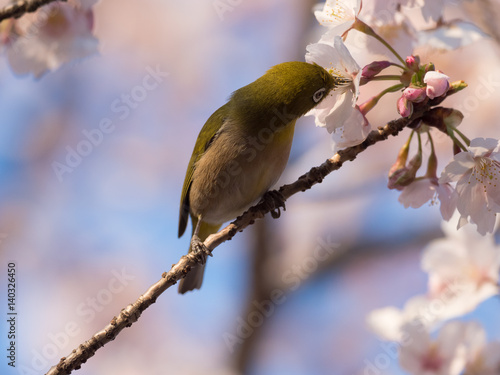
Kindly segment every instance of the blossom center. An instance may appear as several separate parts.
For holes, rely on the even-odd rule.
[[[339,3],[340,1],[338,0],[336,2],[335,0],[335,5],[333,5],[331,10],[330,12],[330,16],[335,19],[335,20],[340,21],[344,20],[346,18],[345,11],[344,7],[340,4]]]
[[[340,70],[331,66],[327,71],[333,77],[335,86],[334,85],[334,90],[339,88],[343,88],[348,87],[352,84],[353,80],[351,77],[347,76]]]
[[[421,360],[421,366],[422,370],[427,370],[431,371],[433,370],[435,371],[440,370],[443,363],[442,359],[440,357],[436,346],[433,344],[428,352]]]
[[[489,188],[496,188],[500,174],[500,163],[492,159],[483,157],[476,158],[476,164],[472,171],[471,178],[475,179],[477,183],[482,185],[485,193]]]
[[[64,34],[67,30],[70,24],[69,20],[67,18],[67,14],[58,8],[54,8],[46,20],[46,22],[43,26],[44,32],[50,36],[57,37]]]

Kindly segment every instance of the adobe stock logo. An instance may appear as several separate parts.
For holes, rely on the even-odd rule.
[[[227,12],[231,12],[238,6],[242,3],[242,0],[214,0],[213,5],[213,6],[221,21],[225,20],[224,19],[224,14]]]
[[[68,145],[65,149],[66,153],[64,161],[53,161],[51,165],[54,172],[61,183],[66,174],[70,173],[81,164],[84,158],[91,154],[95,147],[98,147],[103,141],[106,134],[110,134],[116,129],[115,122],[109,117],[105,117],[100,120],[98,127],[88,130],[86,129],[82,130],[82,137],[74,147]],[[149,94],[159,86],[170,73],[161,71],[159,65],[154,69],[149,66],[145,69],[147,73],[142,79],[140,84],[135,86],[127,93],[123,94],[118,98],[111,102],[110,107],[111,112],[118,115],[118,119],[122,121],[129,117],[133,110],[146,100]]]
[[[82,333],[82,325],[73,320],[69,320],[62,326],[61,330],[55,332],[51,331],[46,335],[47,340],[44,345],[36,349],[31,349],[31,359],[29,364],[20,364],[17,370],[19,374],[30,375],[45,373],[52,361],[63,356],[68,349],[72,339]],[[105,287],[101,289],[93,296],[81,301],[75,308],[76,315],[82,318],[84,323],[88,324],[93,321],[99,312],[103,311],[106,305],[110,304],[117,295],[125,290],[132,280],[136,278],[133,274],[128,273],[124,266],[120,271],[114,269]]]
[[[273,315],[276,310],[276,306],[280,305],[286,302],[287,298],[287,293],[294,291],[318,269],[320,263],[329,260],[334,254],[339,252],[339,245],[328,236],[327,240],[320,238],[317,239],[317,245],[311,254],[303,258],[300,264],[294,264],[282,274],[281,281],[286,286],[284,290],[276,288],[270,292],[269,299],[263,300],[253,300],[252,304],[254,308],[245,318],[238,316],[236,320],[237,325],[235,333],[224,332],[222,337],[230,353],[234,352],[236,346],[242,343],[254,333],[255,329],[264,324],[265,320]]]

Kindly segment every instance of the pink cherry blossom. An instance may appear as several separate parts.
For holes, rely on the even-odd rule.
[[[456,208],[457,200],[457,194],[450,184],[446,183],[440,184],[436,178],[418,178],[409,185],[405,186],[398,200],[406,207],[418,208],[430,200],[432,205],[436,202],[436,198],[441,202],[440,210],[444,220],[449,220],[452,216]]]
[[[500,212],[500,161],[499,142],[494,139],[475,138],[471,141],[469,150],[456,154],[453,161],[444,168],[439,183],[458,181],[456,188],[458,195],[457,208],[461,215],[458,227],[462,226],[469,221],[477,225],[478,232],[483,234],[492,232],[495,224],[496,214]]]
[[[438,97],[446,93],[449,87],[449,83],[448,81],[449,77],[442,73],[435,71],[428,71],[424,77],[424,83],[427,83],[426,92],[427,96],[431,99]]]
[[[85,57],[97,52],[97,39],[92,35],[93,23],[93,12],[91,7],[97,0],[84,0],[77,2],[73,1],[66,3],[53,3],[37,11],[34,21],[26,31],[25,35],[21,35],[15,40],[7,51],[8,60],[14,72],[18,74],[26,74],[31,73],[37,77],[50,70],[54,70],[67,62]]]

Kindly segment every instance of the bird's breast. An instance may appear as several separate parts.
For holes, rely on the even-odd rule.
[[[191,212],[195,215],[201,214],[205,222],[219,224],[236,218],[253,204],[277,182],[287,163],[293,139],[295,121],[279,129],[273,130],[265,127],[256,132],[250,134],[233,124],[229,124],[224,128],[195,165],[190,193],[190,200]]]

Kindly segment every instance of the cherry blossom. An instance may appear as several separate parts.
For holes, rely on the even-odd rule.
[[[438,97],[446,93],[449,87],[449,80],[448,82],[449,77],[444,74],[440,72],[434,71],[428,71],[425,75],[423,81],[427,84],[426,91],[427,96],[431,99]]]
[[[93,23],[93,11],[91,7],[98,0],[83,0],[76,3],[75,1],[67,3],[53,3],[37,11],[34,20],[28,29],[15,40],[7,51],[8,60],[14,72],[18,74],[26,74],[31,73],[37,77],[50,70],[54,70],[67,62],[85,57],[97,52],[98,40],[92,35]]]
[[[449,183],[440,184],[437,178],[418,178],[409,185],[404,188],[398,200],[406,207],[418,208],[430,200],[433,205],[436,201],[436,197],[440,202],[440,210],[444,220],[449,220],[452,216],[456,208],[457,196],[454,187],[453,189]]]
[[[463,315],[472,311],[482,302],[498,294],[498,287],[500,267],[500,246],[496,245],[493,236],[482,236],[470,227],[463,227],[457,231],[452,224],[443,221],[442,228],[447,237],[432,241],[425,250],[422,260],[422,269],[429,274],[428,289],[427,294],[414,296],[408,300],[402,309],[391,306],[372,311],[367,318],[367,323],[374,332],[385,340],[401,341],[403,335],[403,327],[408,324],[418,324],[429,330],[436,328],[441,322]]]
[[[336,128],[332,135],[332,149],[335,153],[340,149],[353,146],[363,142],[371,131],[371,126],[357,106],[351,115],[341,127]]]
[[[336,78],[337,84],[336,88],[317,106],[306,114],[314,116],[316,125],[327,129],[329,133],[337,132],[333,139],[346,144],[359,143],[364,140],[370,129],[367,121],[356,106],[356,102],[359,94],[359,84],[361,77],[361,69],[343,43],[341,38],[337,36],[330,41],[322,38],[319,43],[309,45],[307,48],[306,61],[312,63],[316,63],[324,68]]]
[[[468,151],[464,151],[455,155],[453,161],[444,168],[439,183],[458,181],[456,188],[458,195],[457,208],[461,215],[458,226],[459,228],[469,221],[477,225],[478,232],[482,234],[491,233],[495,225],[496,213],[500,212],[500,186],[498,185],[500,177],[500,161],[499,142],[494,139],[475,138],[471,141]]]
[[[400,366],[411,374],[418,375],[459,375],[464,369],[466,362],[466,352],[465,337],[467,328],[467,324],[460,322],[449,322],[440,331],[436,340],[432,340],[428,332],[420,326],[410,324],[404,327],[404,333],[405,339],[401,346],[399,360]]]
[[[327,0],[324,5],[322,10],[316,10],[314,13],[319,23],[330,28],[333,35],[340,35],[350,28],[360,11],[362,4],[361,0]]]
[[[467,362],[464,375],[498,375],[500,372],[500,342],[496,341],[487,343],[486,333],[483,327],[481,327],[478,323],[473,330],[471,328],[468,337],[469,343],[468,347]]]
[[[500,268],[500,246],[496,246],[493,236],[482,236],[470,227],[466,227],[456,230],[452,224],[443,223],[442,228],[446,235],[445,238],[432,241],[427,247],[422,258],[422,269],[429,273],[429,291],[431,296],[439,296],[442,291],[447,289],[450,283],[459,282],[462,290],[458,297],[463,302],[461,314],[471,311],[481,302],[497,294]]]

